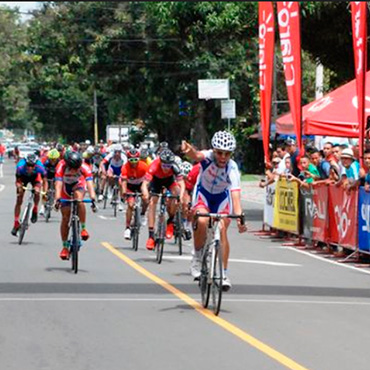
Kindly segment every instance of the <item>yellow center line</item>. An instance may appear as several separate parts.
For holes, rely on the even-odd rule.
[[[214,315],[210,310],[203,308],[201,304],[186,294],[167,282],[147,270],[138,264],[107,242],[102,242],[102,245],[108,250],[131,267],[146,277],[162,287],[195,309],[199,313],[237,337],[265,354],[291,370],[309,370],[293,360],[257,339],[226,320]]]

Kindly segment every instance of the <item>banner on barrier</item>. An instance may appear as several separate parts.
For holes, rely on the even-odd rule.
[[[274,208],[275,196],[276,184],[275,182],[271,184],[267,186],[266,185],[264,212],[264,224],[265,224],[270,227],[273,227],[274,215]]]
[[[288,181],[283,178],[278,181],[276,188],[275,197],[274,218],[273,227],[277,229],[294,233],[298,233],[298,217],[299,213],[298,202],[298,196],[299,192],[297,183]]]
[[[358,226],[359,242],[359,250],[363,251],[370,252],[370,193],[365,191],[363,187],[360,187],[359,192],[358,218],[359,222]]]
[[[300,188],[301,199],[300,203],[301,211],[301,217],[303,217],[303,236],[307,239],[312,239],[313,229],[312,231],[313,225],[313,216],[314,212],[313,211],[314,207],[313,200],[313,192],[311,188],[310,189]]]
[[[340,187],[330,186],[329,189],[329,242],[336,243],[351,249],[356,249],[357,245],[358,219],[357,220],[358,198],[358,190],[353,190],[348,193]]]
[[[313,202],[314,206],[313,213],[313,234],[312,236],[313,240],[318,241],[326,242],[327,241],[329,221],[328,212],[328,187],[325,185],[313,185]]]

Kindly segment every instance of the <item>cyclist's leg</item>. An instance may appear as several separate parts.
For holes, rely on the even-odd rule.
[[[17,180],[16,185],[16,202],[14,210],[14,223],[12,231],[11,232],[15,237],[20,226],[20,218],[21,208],[23,200],[24,194],[23,186],[27,186],[22,182]]]
[[[62,204],[61,208],[62,218],[60,227],[60,231],[62,242],[62,249],[59,255],[61,259],[65,260],[69,258],[69,244],[68,237],[69,227],[69,223],[71,211],[71,206],[68,204]]]
[[[135,204],[135,199],[133,196],[129,196],[127,199],[127,203],[126,218],[126,228],[130,228],[132,216],[134,204]]]

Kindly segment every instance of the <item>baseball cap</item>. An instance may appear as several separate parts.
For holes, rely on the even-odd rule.
[[[288,139],[285,141],[286,145],[296,145],[296,141],[295,140],[290,138],[291,139]]]
[[[348,148],[344,149],[341,153],[341,158],[349,158],[354,159],[354,154],[352,149]]]

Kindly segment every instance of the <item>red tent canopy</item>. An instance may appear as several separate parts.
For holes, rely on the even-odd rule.
[[[340,87],[323,97],[304,106],[302,110],[303,129],[302,130],[304,135],[338,136],[345,137],[354,137],[358,138],[359,134],[358,129],[357,99],[356,88],[356,79]],[[294,128],[290,112],[280,117],[276,121],[276,131],[281,134],[294,134]],[[365,108],[365,118],[370,114],[370,97],[366,96]],[[366,91],[370,91],[370,70],[366,74]]]

